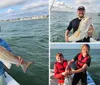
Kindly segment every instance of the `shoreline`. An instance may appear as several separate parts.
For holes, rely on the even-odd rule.
[[[7,22],[12,21],[18,21],[29,20],[33,20],[44,19],[49,17],[49,15],[43,15],[39,16],[35,16],[29,17],[20,18],[10,19],[4,20],[0,20],[0,22],[2,22],[9,21]]]

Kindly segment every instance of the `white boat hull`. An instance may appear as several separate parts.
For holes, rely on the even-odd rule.
[[[50,85],[58,85],[57,81],[58,80],[54,78],[54,73],[53,69],[51,69],[50,74]],[[87,71],[87,80],[88,84],[86,85],[96,85],[91,77]],[[71,85],[72,80],[73,76],[73,74],[68,81],[68,79],[65,79],[65,85]],[[80,82],[76,85],[81,85],[81,81],[78,81]]]
[[[7,85],[20,85],[17,81],[12,78],[6,71],[5,73],[5,77],[6,75],[5,79],[7,83]]]

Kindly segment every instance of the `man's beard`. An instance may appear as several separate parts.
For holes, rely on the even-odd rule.
[[[79,20],[80,19],[84,18],[84,16],[78,16]]]
[[[80,16],[78,17],[83,18],[85,16]]]

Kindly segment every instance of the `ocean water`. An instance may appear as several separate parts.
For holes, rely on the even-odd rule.
[[[51,39],[50,38],[51,41],[52,42],[65,42],[65,32],[68,26],[70,21],[75,18],[77,17],[77,13],[71,12],[51,12],[51,16],[50,20],[51,22],[50,27],[51,25],[51,31],[50,29],[51,33],[51,37],[50,35]],[[100,26],[100,16],[97,15],[99,14],[93,13],[89,13],[85,15],[88,16],[92,17],[92,22],[95,29],[95,31],[93,35],[93,38],[98,39],[98,35],[100,34],[100,28],[99,30]],[[71,36],[72,32],[72,30],[70,33]]]
[[[10,74],[16,81],[20,83],[20,85],[48,85],[48,18],[45,19],[37,20],[16,21],[10,22],[0,22],[1,31],[0,34],[0,38],[1,38],[7,41],[9,44],[13,52],[17,55],[19,55],[24,59],[28,61],[34,61],[35,63],[36,64],[32,64],[29,68],[26,73],[23,73],[22,69],[20,68],[22,67],[17,67],[16,65],[12,65],[11,69],[9,70]]]
[[[91,49],[90,52],[91,58],[92,56],[91,63],[91,64],[89,68],[88,69],[89,73],[96,84],[96,85],[100,85],[100,49]],[[56,61],[55,56],[58,52],[64,53],[63,54],[65,59],[69,60],[68,61],[72,59],[72,57],[73,59],[75,55],[80,52],[80,49],[51,49],[51,53],[50,57],[51,55],[50,60],[51,67],[49,68],[53,69],[54,62]]]

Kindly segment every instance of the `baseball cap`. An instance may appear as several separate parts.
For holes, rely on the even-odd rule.
[[[85,7],[81,6],[79,6],[77,10],[85,10]]]

